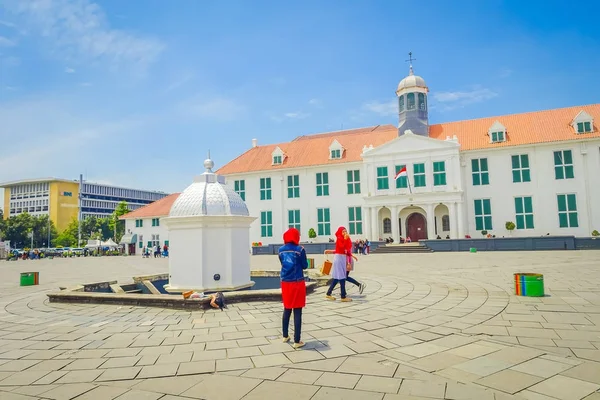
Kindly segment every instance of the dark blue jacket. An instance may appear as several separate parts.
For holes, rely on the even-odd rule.
[[[279,248],[279,258],[282,266],[280,275],[281,281],[288,282],[292,282],[304,280],[303,270],[308,268],[308,262],[304,247],[290,243],[289,243]]]

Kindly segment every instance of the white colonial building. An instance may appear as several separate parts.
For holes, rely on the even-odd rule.
[[[120,219],[125,221],[125,234],[119,243],[126,245],[126,252],[131,255],[136,254],[142,254],[143,247],[151,248],[157,245],[161,246],[161,248],[165,245],[169,246],[169,233],[167,229],[160,220],[168,216],[173,204],[178,197],[180,193],[175,193],[154,202],[122,216]]]
[[[251,216],[257,217],[251,228],[251,242],[281,243],[283,232],[290,226],[298,227],[304,240],[308,240],[309,229],[314,228],[318,235],[315,241],[325,242],[332,237],[338,226],[346,226],[353,237],[374,240],[392,237],[396,242],[408,236],[413,240],[443,238],[481,237],[483,231],[498,236],[518,236],[563,235],[590,236],[592,231],[600,228],[600,135],[597,124],[600,120],[600,104],[430,125],[428,121],[427,87],[423,79],[415,75],[411,67],[409,76],[402,80],[397,89],[399,126],[386,125],[298,137],[287,143],[259,146],[255,138],[249,150],[223,167],[218,171],[246,202]],[[504,226],[510,221],[517,226],[510,234]],[[395,179],[396,173],[407,168],[407,176]]]

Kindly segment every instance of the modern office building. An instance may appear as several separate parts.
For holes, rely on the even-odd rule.
[[[0,184],[4,190],[4,219],[25,212],[35,215],[49,215],[59,232],[66,228],[73,218],[77,218],[81,209],[81,218],[84,219],[90,216],[107,217],[112,214],[119,202],[126,201],[130,210],[135,210],[169,195],[162,192],[141,190],[104,185],[81,180],[69,180],[53,178],[42,178],[8,182]]]
[[[484,234],[503,236],[575,235],[588,237],[594,229],[600,230],[600,133],[600,104],[589,105],[429,125],[428,88],[423,78],[414,75],[412,65],[409,74],[397,87],[398,126],[380,125],[359,129],[301,136],[287,143],[259,145],[254,138],[250,149],[218,170],[247,203],[251,215],[259,218],[251,227],[251,242],[281,243],[283,231],[292,226],[300,229],[303,240],[308,240],[308,232],[312,227],[318,235],[315,241],[326,241],[333,236],[338,226],[346,226],[353,237],[374,240],[390,237],[396,242],[408,236],[414,241],[422,239],[480,237]],[[511,232],[506,229],[507,222],[513,222],[516,229]]]

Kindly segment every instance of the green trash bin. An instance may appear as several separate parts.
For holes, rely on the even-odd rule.
[[[27,286],[38,285],[39,283],[39,272],[25,272],[20,274],[20,286]]]
[[[476,253],[477,251],[477,249],[475,248],[470,248],[470,253]]]
[[[530,273],[514,273],[515,285],[515,294],[519,296],[537,297],[541,297],[545,296],[544,285],[544,278],[542,274]]]

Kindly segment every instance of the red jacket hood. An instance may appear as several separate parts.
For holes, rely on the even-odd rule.
[[[291,228],[285,232],[283,236],[283,239],[285,244],[290,243],[294,243],[292,244],[298,245],[300,241],[300,232],[295,228]]]

